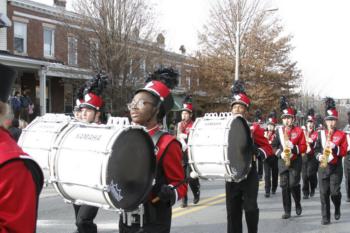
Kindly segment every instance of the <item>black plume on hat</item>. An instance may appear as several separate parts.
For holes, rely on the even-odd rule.
[[[151,81],[160,81],[166,85],[169,89],[173,89],[178,85],[178,81],[179,73],[175,70],[173,68],[169,67],[170,68],[161,68],[155,71],[146,79],[146,83],[150,82]]]
[[[192,95],[187,95],[184,100],[183,103],[192,103]]]
[[[255,120],[258,121],[262,119],[262,113],[260,109],[257,109],[255,112]]]
[[[236,80],[233,84],[232,89],[231,87],[232,95],[234,96],[239,94],[242,93],[246,95],[245,90],[244,82],[241,80]]]
[[[283,95],[280,99],[280,110],[283,111],[283,110],[288,108],[289,106],[289,104],[287,98],[284,96]]]
[[[313,108],[309,108],[311,109],[308,109],[307,116],[314,116],[315,114],[315,112]]]
[[[316,117],[316,127],[318,127],[323,124],[323,117],[319,114],[317,114]]]
[[[101,95],[108,82],[108,76],[100,72],[90,80],[86,82],[85,87],[83,94],[84,95],[88,93],[92,93],[99,96]]]
[[[76,94],[76,98],[80,100],[80,99],[84,99],[84,91],[86,87],[85,84],[83,85],[77,90]]]
[[[276,110],[272,110],[269,114],[269,116],[267,117],[272,118],[277,118],[277,114]]]
[[[326,112],[328,110],[334,109],[336,108],[336,104],[333,98],[329,97],[326,97],[325,100],[325,108]]]
[[[0,101],[4,102],[5,103],[8,101],[9,95],[11,91],[15,78],[16,73],[14,69],[13,69],[8,66],[4,65],[0,63],[0,75],[1,73],[0,80]]]

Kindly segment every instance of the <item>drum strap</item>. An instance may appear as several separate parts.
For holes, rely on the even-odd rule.
[[[167,132],[159,130],[159,131],[156,132],[152,137],[153,144],[156,146],[159,140],[162,135],[167,134]]]

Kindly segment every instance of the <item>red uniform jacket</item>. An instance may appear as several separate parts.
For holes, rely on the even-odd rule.
[[[36,186],[33,179],[31,171],[24,164],[23,159],[30,159],[22,150],[11,137],[7,131],[0,127],[0,233],[11,233],[15,232],[26,233],[33,233],[36,225],[37,201],[38,200]]]
[[[346,135],[343,131],[339,130],[335,130],[330,139],[330,141],[334,143],[336,148],[332,149],[332,154],[334,158],[328,163],[333,164],[337,164],[338,158],[346,156],[348,145]],[[318,138],[317,143],[315,150],[316,155],[317,157],[321,154],[323,153],[324,147],[326,143],[328,132],[328,130],[320,130],[318,134]]]
[[[157,163],[158,163],[163,153],[167,153],[163,155],[162,163],[161,165],[164,172],[165,180],[168,185],[175,186],[182,182],[185,178],[184,171],[182,165],[182,153],[180,143],[173,136],[169,134],[164,134],[166,135],[161,136],[156,145],[157,149]],[[177,199],[178,200],[182,198],[186,195],[187,191],[187,184],[183,184],[178,186],[175,190],[176,191]],[[158,131],[160,130],[159,127],[148,132],[152,136]],[[153,192],[152,197],[153,197],[157,194]],[[157,169],[161,169],[159,166]]]
[[[292,143],[294,146],[291,151],[293,155],[292,154],[291,160],[295,160],[297,157],[306,152],[307,146],[305,136],[303,130],[299,127],[295,126],[291,126],[293,127],[287,131],[287,134],[289,139]],[[273,147],[277,149],[276,154],[279,158],[280,157],[282,152],[283,152],[284,146],[283,148],[284,142],[284,135],[285,127],[281,127],[283,128],[278,128],[276,135],[276,137],[272,144]]]
[[[188,136],[190,132],[190,130],[192,127],[194,122],[191,120],[188,122],[182,121],[178,123],[178,135],[179,133],[186,134]]]
[[[254,143],[258,148],[258,149],[262,151],[265,157],[265,158],[273,156],[273,152],[272,148],[267,139],[264,135],[264,129],[257,123],[253,123],[250,128],[252,135],[252,136]]]

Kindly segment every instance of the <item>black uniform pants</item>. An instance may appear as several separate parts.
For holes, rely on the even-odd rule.
[[[258,157],[257,160],[257,168],[258,176],[259,180],[261,180],[263,176],[263,172],[264,170],[263,165],[264,163],[262,158],[260,157]]]
[[[350,199],[350,153],[349,151],[344,159],[344,170],[345,180],[345,184],[347,196],[348,199]]]
[[[135,223],[130,226],[123,222],[123,217],[121,216],[119,223],[119,233],[170,233],[171,225],[172,208],[164,203],[160,202],[154,203],[156,204],[148,203],[145,204],[145,213],[144,220],[145,218],[144,226],[141,228],[139,223]]]
[[[226,182],[225,189],[226,187],[226,198],[227,220],[227,233],[242,233],[242,212],[244,208],[248,232],[249,233],[257,233],[258,231],[259,211],[257,203],[257,200],[259,184],[258,175],[257,176],[256,166],[254,165],[251,169],[246,179],[238,183],[232,182]]]
[[[304,155],[302,159],[302,176],[303,184],[302,189],[304,197],[305,196],[309,196],[311,191],[314,191],[317,186],[317,171],[318,163],[315,157],[314,156]]]
[[[291,213],[291,197],[292,195],[295,202],[295,206],[300,205],[301,196],[300,177],[300,170],[294,169],[288,169],[280,174],[280,186],[282,190],[282,195],[284,211],[289,214]]]
[[[200,193],[200,187],[199,178],[192,179],[191,177],[188,182],[189,186],[192,191],[194,197],[199,197]],[[187,163],[186,162],[183,166],[186,177],[190,177],[190,174],[192,170],[191,166]],[[186,203],[187,203],[188,198],[187,193],[183,199],[183,202]]]
[[[93,221],[97,214],[99,208],[97,207],[85,205],[80,205],[82,206],[77,205],[73,205],[75,213],[76,221],[76,225],[79,233],[97,233],[97,226]]]
[[[277,188],[278,184],[278,160],[276,156],[271,156],[273,157],[269,157],[264,160],[265,186],[265,192],[269,194],[272,188],[272,192],[275,192]],[[271,188],[271,184],[272,182],[272,186]]]
[[[328,167],[324,169],[320,168],[319,171],[319,184],[320,194],[321,206],[322,218],[325,220],[330,220],[330,196],[335,207],[336,208],[340,208],[341,202],[341,185],[343,173],[342,165],[342,161],[343,160],[339,159],[337,165],[328,165]]]

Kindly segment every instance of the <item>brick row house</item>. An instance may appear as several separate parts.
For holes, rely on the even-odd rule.
[[[74,93],[84,80],[89,79],[92,74],[92,65],[89,57],[92,50],[79,42],[78,38],[66,30],[67,24],[60,20],[61,17],[80,18],[77,14],[66,10],[66,0],[54,0],[53,6],[43,4],[28,0],[0,0],[0,16],[9,18],[11,26],[0,28],[0,62],[16,69],[17,75],[14,91],[20,91],[29,90],[29,94],[35,105],[35,115],[42,115],[48,112],[59,113],[71,113],[74,103]],[[138,76],[134,85],[142,85],[147,73],[153,70],[157,64],[172,65],[180,71],[180,85],[175,91],[178,108],[185,93],[194,85],[199,85],[198,81],[191,81],[191,74],[193,66],[192,58],[185,55],[164,50],[164,46],[153,48],[157,43],[150,42],[151,46],[143,46],[143,49],[147,48],[158,53],[157,59],[148,62],[145,58],[141,61],[137,71],[129,71]],[[71,24],[68,26],[77,30],[82,30],[78,25]],[[92,44],[98,47],[98,42]],[[92,42],[97,41],[91,38]]]

